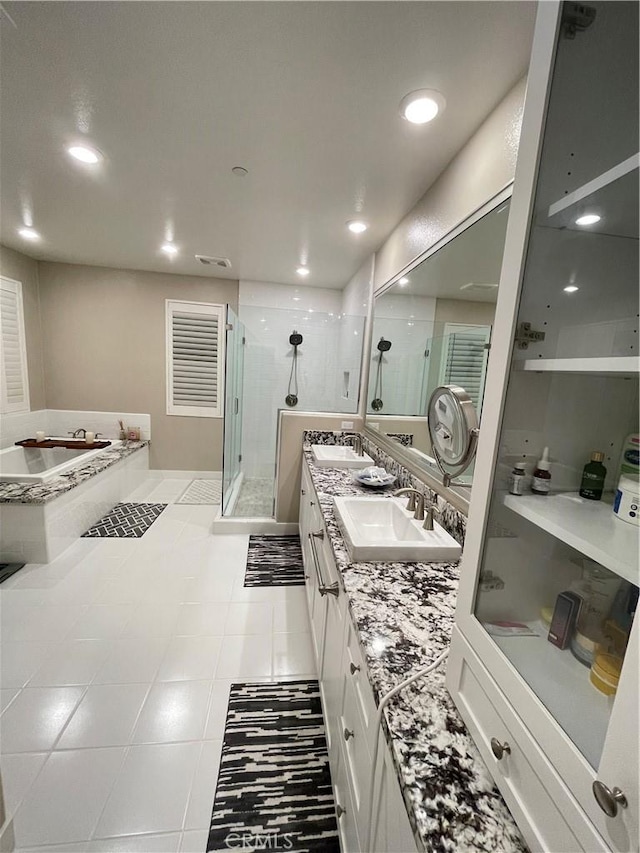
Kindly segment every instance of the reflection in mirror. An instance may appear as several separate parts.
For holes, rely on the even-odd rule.
[[[440,385],[455,385],[464,388],[473,403],[480,422],[489,349],[510,203],[507,198],[405,274],[395,280],[375,300],[366,426],[398,441],[417,464],[441,480],[432,452],[427,425],[427,408],[432,393]],[[466,484],[472,483],[472,465],[457,481]]]

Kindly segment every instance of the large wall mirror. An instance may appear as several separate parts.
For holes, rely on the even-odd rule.
[[[506,233],[510,199],[510,189],[458,228],[444,241],[383,288],[375,297],[367,406],[366,429],[393,443],[393,454],[442,481],[431,451],[426,414],[431,393],[440,385],[458,385],[465,389],[473,402],[480,422],[486,374]],[[461,497],[468,499],[473,476],[473,465],[455,481]]]

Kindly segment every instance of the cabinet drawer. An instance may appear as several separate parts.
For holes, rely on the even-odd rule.
[[[345,662],[345,678],[353,684],[357,706],[367,738],[369,752],[373,753],[373,739],[375,735],[373,728],[376,717],[376,707],[372,689],[368,679],[366,663],[360,646],[355,628],[350,618],[348,618],[347,639],[347,650]]]
[[[527,841],[533,850],[604,852],[607,848],[600,836],[585,824],[578,805],[560,778],[533,740],[521,721],[510,707],[481,663],[455,630],[447,674],[448,686],[466,721],[470,732],[479,750]],[[510,752],[497,759],[492,750],[492,739],[509,746]]]
[[[353,806],[346,776],[344,757],[340,756],[337,774],[334,779],[333,788],[336,807],[337,822],[342,853],[360,853],[361,848],[356,823],[356,815]]]

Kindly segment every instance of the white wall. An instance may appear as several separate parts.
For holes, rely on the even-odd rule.
[[[523,111],[526,82],[524,77],[500,103],[456,156],[416,205],[398,225],[376,255],[374,290],[378,289],[408,267],[413,261],[504,188],[514,177]]]

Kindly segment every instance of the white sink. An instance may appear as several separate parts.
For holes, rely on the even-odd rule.
[[[352,561],[441,562],[455,561],[461,556],[461,546],[435,521],[433,531],[422,529],[423,522],[413,519],[413,514],[405,509],[406,499],[395,498],[335,497],[334,502],[337,519],[345,539]]]
[[[356,469],[363,468],[374,464],[372,458],[366,454],[359,456],[352,447],[348,446],[332,445],[312,445],[312,451],[315,463],[321,467],[350,468]]]

